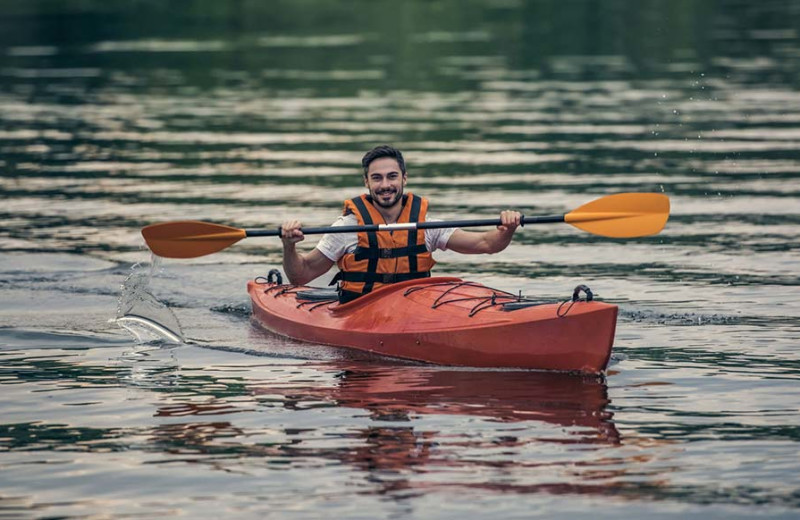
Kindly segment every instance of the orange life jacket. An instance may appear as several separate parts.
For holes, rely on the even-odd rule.
[[[335,279],[340,280],[339,291],[340,303],[350,301],[383,285],[418,278],[428,277],[435,262],[431,254],[427,249],[425,239],[425,230],[406,230],[367,232],[359,232],[357,247],[353,253],[347,253],[337,262],[340,272]],[[344,214],[355,214],[359,225],[387,224],[381,214],[374,206],[369,196],[365,194],[344,202]],[[428,205],[428,200],[409,193],[403,197],[403,208],[396,223],[425,222]]]

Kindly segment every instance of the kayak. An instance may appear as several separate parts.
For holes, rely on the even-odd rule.
[[[248,291],[252,301],[253,319],[264,328],[279,335],[306,342],[355,349],[379,355],[432,364],[452,366],[549,370],[597,374],[604,371],[609,360],[614,338],[618,306],[593,300],[590,290],[583,285],[576,288],[572,299],[561,303],[538,301],[453,277],[431,277],[385,285],[346,304],[339,304],[335,290],[283,284],[276,270],[267,278],[260,277],[248,283]],[[581,288],[586,294],[585,298],[578,297]]]

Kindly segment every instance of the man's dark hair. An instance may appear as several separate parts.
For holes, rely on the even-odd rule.
[[[391,146],[385,145],[380,145],[367,152],[362,159],[362,166],[364,171],[364,175],[366,176],[370,165],[374,160],[381,158],[388,157],[396,160],[400,168],[401,173],[405,175],[406,171],[404,159],[402,153],[398,150]]]

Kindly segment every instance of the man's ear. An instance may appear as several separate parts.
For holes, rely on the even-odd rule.
[[[402,175],[403,180],[402,185],[404,187],[406,186],[407,180],[407,173],[405,172],[403,172]]]

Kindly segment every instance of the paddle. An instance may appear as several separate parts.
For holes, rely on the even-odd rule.
[[[522,225],[566,222],[577,228],[596,235],[617,238],[641,237],[656,234],[662,230],[669,216],[669,200],[666,195],[653,193],[622,193],[603,197],[588,203],[564,215],[523,217]],[[280,228],[269,230],[247,230],[199,221],[180,221],[148,225],[141,231],[149,248],[158,256],[169,258],[193,258],[218,252],[245,238],[254,237],[280,236]],[[500,218],[493,219],[448,221],[377,225],[300,228],[305,235],[316,234],[446,228],[457,228],[501,225]]]

